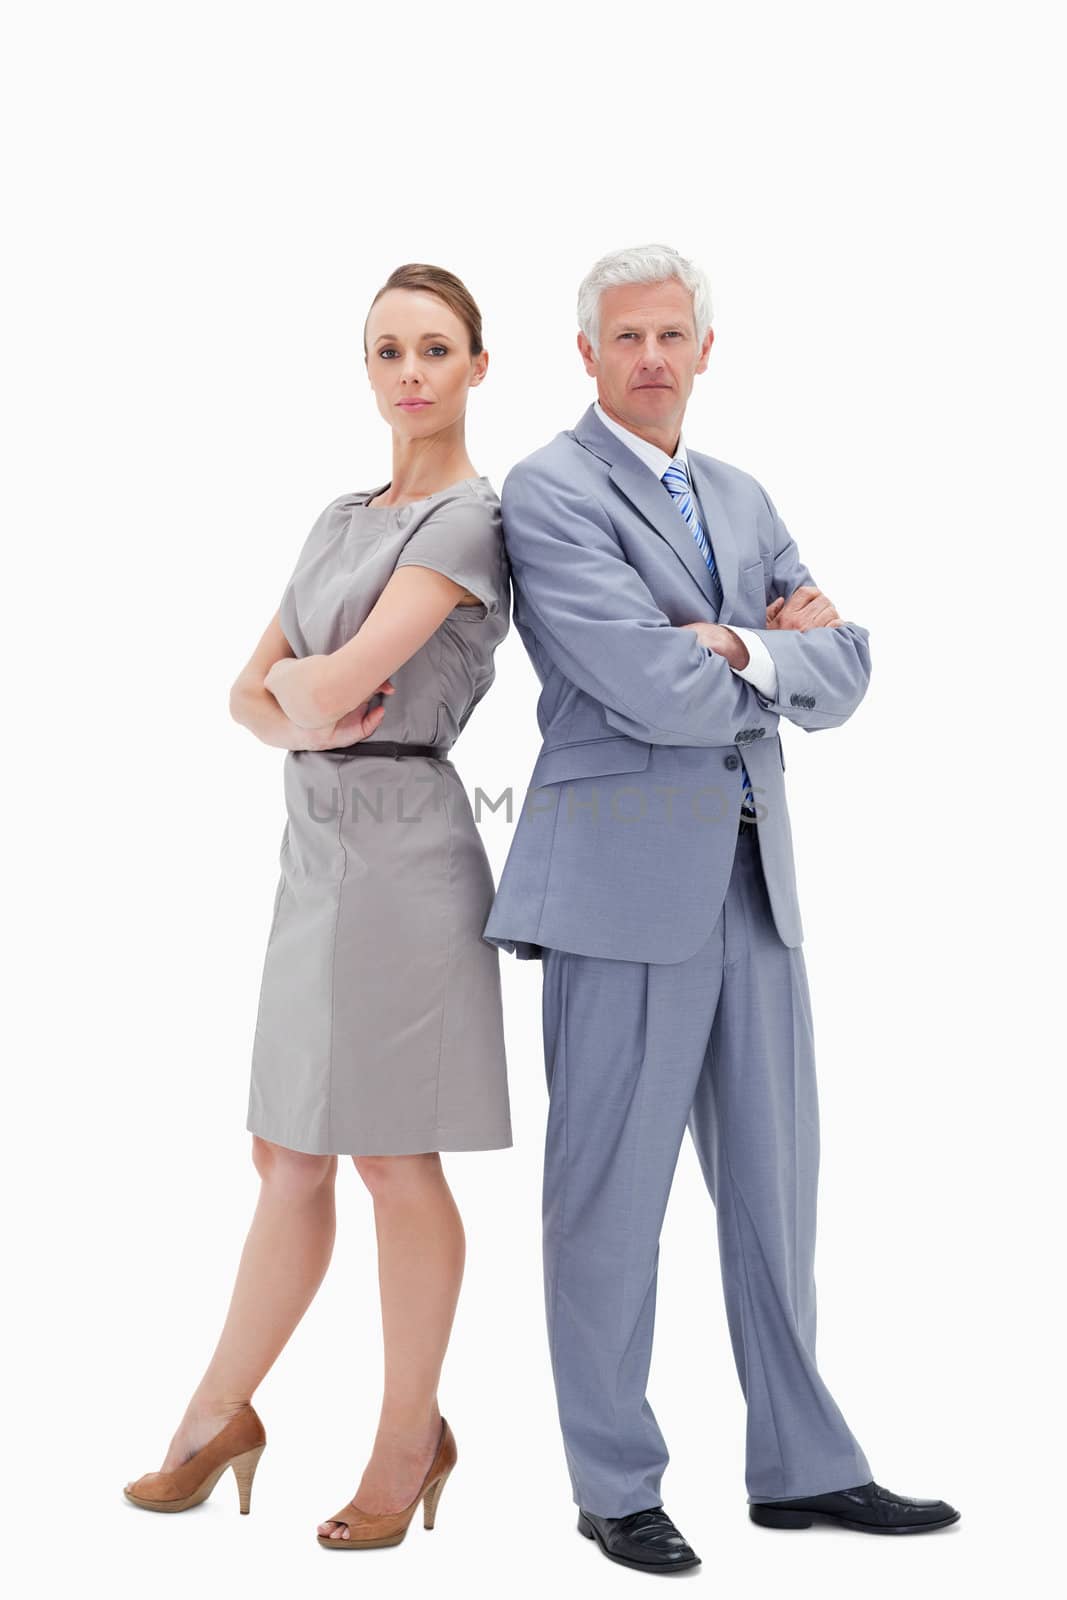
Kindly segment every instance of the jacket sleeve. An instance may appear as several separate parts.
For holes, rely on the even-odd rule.
[[[851,715],[865,695],[871,671],[868,630],[857,623],[841,621],[837,626],[798,630],[755,629],[774,660],[778,684],[773,698],[756,691],[760,707],[778,713],[809,732],[839,725]],[[780,596],[788,597],[801,585],[818,585],[799,556],[797,546],[765,490],[758,485],[771,525],[773,567],[768,602]]]
[[[696,747],[733,744],[740,730],[775,730],[778,714],[760,708],[755,689],[732,671],[724,658],[706,649],[693,631],[674,627],[658,606],[637,571],[627,561],[604,507],[538,466],[521,462],[505,479],[501,494],[504,535],[517,593],[527,621],[546,654],[568,680],[604,706],[607,723],[635,740]]]

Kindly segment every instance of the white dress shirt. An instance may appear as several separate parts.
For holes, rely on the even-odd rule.
[[[753,630],[731,624],[727,626],[744,642],[749,653],[749,659],[745,667],[732,669],[769,699],[773,701],[777,699],[777,675],[774,661],[763,642]],[[673,459],[679,459],[685,464],[687,475],[689,470],[684,441],[680,433],[676,454],[673,458],[661,449],[618,423],[606,414],[597,399],[594,403],[594,410],[601,422],[621,440],[661,481]],[[705,530],[714,552],[714,543],[709,530]],[[670,494],[665,485],[664,492]]]

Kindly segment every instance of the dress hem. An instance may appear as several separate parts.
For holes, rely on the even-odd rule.
[[[510,1135],[505,1139],[498,1136],[482,1141],[465,1140],[461,1142],[442,1138],[432,1143],[418,1141],[388,1148],[379,1143],[365,1149],[351,1149],[337,1150],[318,1147],[311,1148],[306,1144],[297,1144],[264,1131],[250,1122],[246,1122],[245,1127],[247,1131],[287,1149],[311,1155],[356,1155],[361,1156],[422,1154],[427,1153],[455,1153],[514,1148],[514,1140]]]

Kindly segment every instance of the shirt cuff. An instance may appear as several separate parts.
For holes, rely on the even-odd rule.
[[[729,628],[743,640],[749,652],[749,660],[745,667],[732,669],[773,702],[777,699],[777,671],[772,657],[756,631],[728,623]]]

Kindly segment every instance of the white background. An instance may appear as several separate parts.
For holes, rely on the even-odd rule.
[[[202,1509],[175,1518],[143,1514],[123,1502],[123,1482],[158,1465],[220,1326],[257,1187],[244,1120],[254,1015],[284,819],[282,759],[228,719],[227,690],[273,612],[311,520],[333,496],[389,477],[390,439],[367,390],[360,339],[367,304],[394,265],[420,259],[456,270],[482,305],[491,367],[468,409],[471,459],[499,487],[509,465],[576,421],[594,395],[574,348],[576,284],[598,254],[627,244],[664,240],[704,263],[712,282],[717,339],[684,423],[688,442],[759,477],[840,613],[871,628],[872,688],[848,725],[812,738],[782,723],[822,1088],[819,1363],[883,1485],[959,1505],[957,1529],[909,1541],[760,1531],[746,1520],[742,1404],[722,1314],[713,1213],[687,1141],[666,1222],[650,1395],[672,1450],[664,1503],[705,1560],[693,1582],[708,1593],[835,1597],[1043,1591],[1060,1509],[1059,1198],[1063,1122],[1058,883],[1048,841],[1059,831],[1063,325],[1061,55],[1051,6],[964,4],[397,6],[199,4],[16,5],[5,24],[5,316],[7,825],[4,894],[11,940],[5,1179],[14,1271],[6,1319],[5,1556],[25,1568],[17,1593],[215,1594],[240,1581],[256,1594],[617,1593],[650,1580],[607,1563],[575,1531],[549,1373],[540,1283],[539,1189],[545,1094],[540,1043],[540,967],[502,956],[515,1149],[445,1158],[468,1231],[468,1273],[440,1394],[461,1450],[435,1532],[337,1565],[314,1544],[315,1524],[353,1493],[374,1433],[381,1375],[370,1199],[342,1160],[337,1248],[324,1288],[256,1398],[270,1438],[245,1519],[228,1474]],[[498,679],[455,752],[468,790],[524,789],[537,748],[536,680],[514,629],[497,655]],[[498,878],[513,829],[486,813],[482,832]]]

